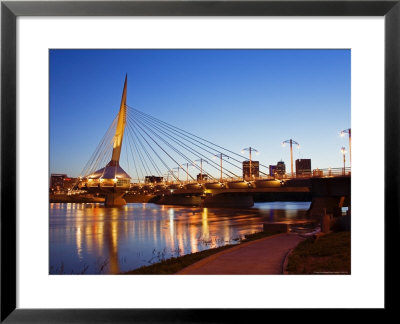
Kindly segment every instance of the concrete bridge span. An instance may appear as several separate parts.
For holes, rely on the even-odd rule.
[[[342,207],[348,207],[349,211],[351,208],[351,176],[342,176],[344,177],[324,178],[319,178],[311,179],[311,188],[312,200],[309,212],[310,216],[323,216],[327,214],[332,215],[333,217],[342,215]]]
[[[153,193],[154,197],[151,201],[159,204],[186,205],[210,207],[249,207],[253,206],[254,202],[269,201],[312,201],[312,207],[309,211],[313,214],[321,214],[324,208],[331,213],[337,213],[341,207],[350,206],[350,176],[334,177],[303,179],[294,179],[286,181],[272,181],[261,183],[254,182],[220,183],[204,184],[202,185],[196,184],[188,186],[170,186],[162,190],[158,190]]]

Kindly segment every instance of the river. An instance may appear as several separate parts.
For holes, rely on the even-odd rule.
[[[307,212],[310,202],[268,202],[270,203],[256,203],[253,208],[243,209],[184,207],[139,203],[130,203],[120,208],[105,208],[102,204],[76,203],[51,203],[49,210],[49,274],[117,274],[166,259],[228,244],[235,244],[247,234],[262,231],[264,222],[275,222],[296,223],[307,219]]]

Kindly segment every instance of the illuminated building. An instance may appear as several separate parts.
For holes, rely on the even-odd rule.
[[[68,177],[67,176],[66,174],[51,174],[50,181],[50,189],[55,190],[59,190],[64,189],[64,179]]]
[[[208,176],[207,174],[203,174],[199,173],[198,175],[197,173],[197,181],[201,181],[204,180],[204,181],[208,180]]]
[[[145,183],[162,183],[163,181],[163,177],[151,176],[146,176],[145,179]]]
[[[250,168],[250,161],[244,161],[242,162],[243,178],[246,179],[255,179],[259,177],[259,161],[251,161],[251,171]]]
[[[310,176],[311,174],[311,159],[298,159],[295,161],[296,169],[296,176]]]
[[[286,167],[284,162],[283,161],[279,161],[278,163],[277,161],[276,169],[276,173],[279,175],[284,175],[286,172]]]

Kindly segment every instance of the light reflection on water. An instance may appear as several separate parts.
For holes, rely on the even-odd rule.
[[[271,203],[256,203],[254,207],[249,209],[228,209],[189,207],[168,206],[152,204],[128,204],[120,208],[105,208],[100,204],[51,203],[49,211],[50,219],[50,274],[114,274],[127,271],[165,259],[237,242],[247,234],[254,233],[262,230],[262,223],[275,221],[292,223],[306,218],[306,212],[309,207],[310,203],[306,202],[275,202]]]

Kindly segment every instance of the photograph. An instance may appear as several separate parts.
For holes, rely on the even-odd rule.
[[[1,3],[1,162],[1,323],[145,323],[234,323],[241,318],[260,319],[272,311],[287,315],[287,310],[297,311],[372,310],[388,312],[396,309],[398,302],[392,298],[398,279],[393,273],[399,233],[399,114],[400,0],[226,1],[27,1],[8,0]]]
[[[49,64],[49,275],[351,275],[351,49],[64,49],[52,48],[48,50]]]

